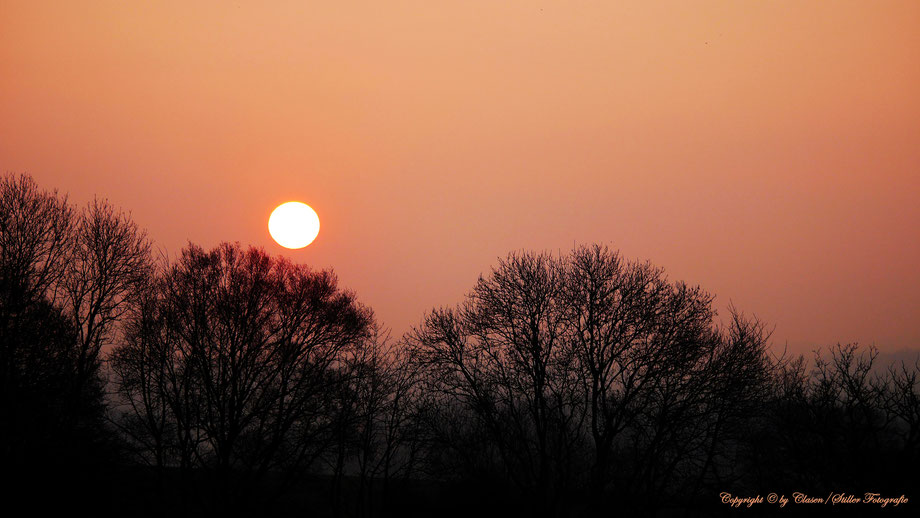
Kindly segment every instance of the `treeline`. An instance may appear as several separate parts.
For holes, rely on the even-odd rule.
[[[876,365],[876,350],[841,344],[810,360],[772,354],[767,325],[732,308],[722,323],[707,291],[668,279],[659,267],[626,260],[604,246],[580,246],[566,255],[514,252],[478,280],[462,305],[432,310],[409,334],[394,340],[376,321],[372,311],[339,286],[335,275],[232,243],[209,250],[190,244],[177,258],[153,260],[149,240],[125,213],[98,199],[79,211],[57,192],[41,190],[29,176],[5,176],[0,184],[0,439],[4,477],[16,480],[9,493],[35,508],[55,504],[121,514],[310,513],[331,516],[399,516],[430,513],[456,515],[487,511],[546,516],[646,515],[708,515],[728,512],[718,494],[845,491],[908,494],[919,485],[915,468],[920,446],[920,364]]]

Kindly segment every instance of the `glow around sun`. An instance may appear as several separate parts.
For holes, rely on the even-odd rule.
[[[283,247],[291,249],[297,249],[305,247],[315,240],[320,230],[320,223],[317,213],[309,206],[300,202],[293,201],[279,205],[272,213],[268,222],[269,231],[274,240]]]

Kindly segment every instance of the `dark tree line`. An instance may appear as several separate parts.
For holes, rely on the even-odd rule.
[[[810,359],[772,355],[766,325],[732,308],[722,322],[713,307],[713,297],[700,288],[669,280],[659,267],[629,260],[601,245],[579,247],[566,255],[514,252],[478,281],[461,305],[431,311],[417,328],[393,341],[355,294],[339,287],[336,276],[232,243],[206,250],[191,244],[174,259],[152,260],[146,236],[126,214],[98,200],[79,210],[55,192],[42,191],[28,176],[6,176],[0,185],[0,436],[4,475],[17,477],[23,498],[67,486],[75,501],[103,484],[117,494],[108,510],[131,514],[292,513],[306,509],[321,515],[370,517],[495,511],[544,516],[598,516],[617,510],[631,516],[722,514],[718,493],[865,491],[909,492],[919,486],[915,467],[920,458],[920,364],[878,365],[875,349],[841,344]]]
[[[763,326],[734,312],[727,329],[715,325],[712,297],[698,288],[668,281],[661,270],[646,263],[632,263],[601,246],[577,248],[570,256],[558,258],[543,254],[512,254],[487,277],[481,278],[465,303],[458,308],[435,310],[407,340],[423,372],[426,391],[438,399],[432,426],[440,442],[436,449],[447,472],[477,474],[506,485],[532,506],[532,514],[556,515],[575,508],[587,514],[598,514],[615,502],[644,502],[639,510],[654,513],[656,505],[699,491],[724,468],[724,446],[739,437],[742,418],[766,397],[772,367]]]

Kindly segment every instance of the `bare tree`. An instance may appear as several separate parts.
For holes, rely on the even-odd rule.
[[[417,370],[407,350],[394,343],[378,329],[368,340],[349,352],[347,359],[349,381],[346,387],[351,395],[348,426],[351,457],[355,460],[358,486],[357,516],[371,516],[375,510],[385,509],[390,505],[391,487],[417,473],[417,468],[423,437],[419,426],[421,397]]]
[[[814,491],[833,484],[854,491],[870,486],[894,492],[907,491],[917,486],[916,459],[917,367],[907,364],[878,366],[878,349],[852,343],[816,350],[811,364],[803,355],[777,363],[771,374],[771,391],[760,412],[750,411],[752,426],[744,439],[738,441],[744,454],[738,461],[743,472],[742,487],[750,488],[768,486],[789,490]]]
[[[732,309],[730,326],[724,332],[716,324],[711,295],[698,288],[668,281],[662,270],[647,263],[624,261],[618,254],[600,245],[577,248],[567,260],[564,299],[567,343],[577,360],[579,385],[585,402],[587,428],[591,441],[590,496],[592,512],[598,512],[614,495],[634,497],[641,494],[658,495],[643,504],[643,510],[649,512],[668,495],[697,493],[705,475],[716,471],[718,453],[744,410],[752,406],[744,401],[763,398],[769,373],[766,350],[767,336],[761,323],[748,320]]]
[[[117,346],[111,359],[120,395],[128,408],[126,427],[150,463],[205,471],[215,482],[215,503],[238,501],[271,470],[294,476],[313,464],[333,444],[338,388],[345,379],[344,353],[368,339],[374,319],[370,310],[357,303],[352,293],[339,290],[335,276],[329,272],[316,272],[252,248],[244,250],[238,245],[224,244],[209,252],[190,244],[176,263],[166,267],[150,290],[154,293],[134,313],[123,344]]]
[[[3,297],[3,307],[6,319],[24,305],[47,296],[54,302],[54,289],[63,277],[66,263],[72,248],[74,225],[73,210],[64,196],[59,196],[56,191],[42,191],[30,176],[24,175],[18,176],[6,175],[0,181],[0,287]]]
[[[0,179],[0,393],[0,410],[3,432],[4,464],[15,470],[44,469],[54,474],[51,482],[59,489],[81,487],[92,479],[94,470],[112,450],[104,420],[105,402],[99,350],[113,330],[138,279],[144,276],[147,259],[146,237],[129,218],[103,202],[92,203],[80,216],[58,192],[41,190],[30,176],[6,176]],[[69,476],[78,469],[84,476],[79,481]]]
[[[487,435],[502,468],[517,487],[528,495],[536,512],[549,513],[559,504],[559,485],[569,479],[563,475],[578,436],[570,433],[578,427],[572,423],[581,418],[577,408],[580,403],[574,395],[573,356],[565,346],[565,322],[560,299],[564,274],[559,261],[547,254],[511,254],[486,277],[481,277],[464,304],[457,309],[436,310],[427,316],[422,327],[413,331],[406,339],[417,360],[428,372],[428,389],[444,398],[443,408],[448,410],[460,405]]]
[[[436,309],[405,340],[425,374],[427,390],[437,398],[442,414],[433,420],[434,436],[471,466],[487,464],[514,484],[534,503],[534,511],[549,515],[565,507],[579,506],[572,498],[587,495],[586,511],[594,514],[616,500],[618,507],[640,495],[658,495],[655,505],[669,495],[678,498],[699,490],[705,479],[723,475],[728,464],[722,452],[745,424],[745,413],[765,397],[770,371],[763,325],[732,310],[732,321],[726,329],[717,324],[711,296],[699,288],[668,281],[662,270],[649,264],[627,261],[603,246],[578,247],[569,255],[557,258],[546,254],[512,254],[486,277],[482,277],[464,303],[456,309]],[[642,500],[645,512],[654,512],[649,500]]]
[[[648,264],[628,263],[604,247],[596,246],[575,250],[567,272],[565,306],[571,346],[578,360],[580,381],[587,407],[587,418],[593,445],[594,458],[591,472],[592,494],[600,499],[611,476],[615,440],[632,425],[650,403],[654,383],[666,380],[660,375],[685,362],[680,360],[695,348],[683,347],[684,342],[698,338],[700,324],[708,325],[712,314],[708,307],[710,297],[682,286],[675,291],[664,277],[662,271]],[[684,322],[674,320],[683,316]]]
[[[886,410],[893,420],[895,432],[899,439],[901,453],[908,462],[915,463],[920,456],[920,357],[911,366],[903,361],[898,365],[889,365],[887,374],[890,381],[883,395]]]
[[[77,330],[78,340],[75,352],[77,383],[83,385],[98,385],[99,351],[114,332],[115,324],[127,308],[126,299],[132,295],[149,270],[149,244],[145,235],[126,214],[115,209],[105,201],[94,201],[77,215],[65,198],[54,192],[41,192],[31,177],[23,175],[19,177],[5,176],[0,185],[2,208],[0,214],[0,282],[2,286],[4,315],[0,317],[8,321],[22,307],[44,299],[62,309]]]
[[[75,234],[65,267],[61,287],[64,307],[77,328],[79,344],[77,361],[78,373],[81,379],[87,379],[96,374],[93,370],[98,364],[102,347],[111,343],[116,329],[115,325],[126,311],[131,297],[138,295],[151,270],[150,245],[145,232],[139,229],[128,214],[113,208],[107,201],[93,200],[80,214],[75,227]]]

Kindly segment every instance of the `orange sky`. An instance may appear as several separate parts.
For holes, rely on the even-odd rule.
[[[317,267],[332,267],[398,336],[433,306],[456,303],[490,265],[513,249],[568,251],[574,243],[602,242],[665,268],[670,276],[711,290],[723,314],[729,302],[776,325],[774,342],[800,352],[818,345],[859,340],[890,351],[920,344],[920,2],[729,1],[543,2],[237,2],[45,2],[0,0],[0,172],[29,172],[44,187],[56,187],[81,204],[98,194],[131,211],[158,246],[174,254],[189,240],[205,246],[239,240]],[[265,223],[273,206],[295,198],[315,207],[323,223],[316,242],[302,251],[286,251],[270,240]]]

